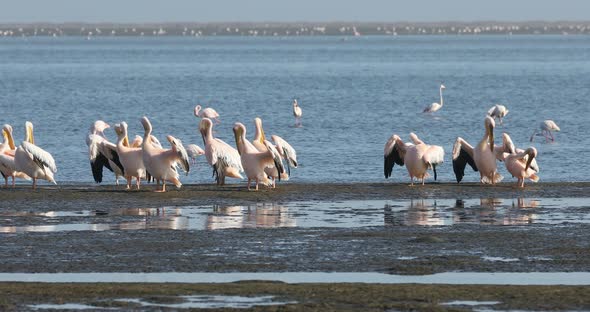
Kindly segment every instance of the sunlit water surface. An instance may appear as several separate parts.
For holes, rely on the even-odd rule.
[[[587,130],[590,68],[590,36],[453,36],[383,37],[342,38],[336,37],[243,38],[94,38],[0,38],[0,122],[13,124],[17,142],[24,137],[24,122],[30,119],[36,126],[36,143],[54,155],[59,171],[55,177],[58,182],[92,183],[84,138],[91,123],[98,118],[113,124],[123,120],[128,122],[131,135],[141,134],[140,116],[151,117],[155,133],[163,142],[169,133],[186,143],[202,144],[197,119],[191,114],[195,104],[214,107],[221,115],[221,123],[216,129],[217,136],[233,145],[232,125],[237,121],[245,123],[251,136],[254,116],[262,117],[267,135],[277,134],[288,140],[298,151],[301,166],[292,176],[292,182],[328,182],[383,181],[383,144],[393,132],[407,140],[409,131],[414,131],[426,142],[444,146],[447,152],[446,163],[439,168],[440,181],[453,181],[450,152],[455,137],[462,136],[474,145],[483,135],[483,118],[488,108],[499,102],[511,110],[503,125],[497,128],[497,138],[504,131],[510,133],[517,146],[526,147],[534,127],[543,119],[553,119],[562,127],[555,144],[547,144],[540,137],[532,144],[538,149],[541,181],[588,181],[589,155]],[[211,171],[200,158],[189,176],[181,179],[186,183],[212,183]],[[447,86],[443,109],[432,116],[420,113],[425,106],[438,100],[438,86],[442,81]],[[303,128],[293,128],[292,98],[297,98],[304,112]],[[394,168],[393,181],[407,181],[406,169]],[[464,180],[477,181],[479,175],[470,171]],[[113,175],[107,175],[104,182],[113,183]],[[114,132],[108,129],[107,134],[114,140]],[[506,169],[499,171],[508,178]]]

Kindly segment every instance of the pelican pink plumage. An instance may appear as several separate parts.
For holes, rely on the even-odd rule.
[[[539,128],[534,131],[530,138],[530,142],[533,142],[534,138],[540,130],[540,131],[539,135],[543,135],[548,143],[550,139],[554,143],[555,139],[552,134],[553,131],[559,132],[560,131],[560,127],[552,120],[545,120],[539,124]]]
[[[131,188],[132,177],[136,179],[136,186],[139,190],[141,182],[141,179],[146,177],[146,170],[143,161],[143,151],[141,147],[132,147],[128,142],[128,126],[125,121],[115,125],[115,131],[118,137],[117,146],[116,144],[118,156],[124,170],[124,175],[127,181],[127,189]]]
[[[22,172],[33,179],[33,189],[36,189],[37,181],[39,179],[43,179],[55,184],[54,175],[57,171],[54,159],[50,153],[35,145],[32,123],[27,121],[25,127],[26,138],[16,150],[15,155],[15,167],[16,171]]]
[[[157,192],[166,192],[166,180],[172,183],[179,189],[182,185],[179,179],[179,175],[177,169],[177,164],[188,174],[190,169],[188,156],[181,141],[169,135],[166,137],[171,145],[170,149],[159,148],[154,146],[151,135],[152,130],[152,126],[148,118],[144,116],[141,120],[144,130],[144,138],[142,144],[142,156],[144,165],[147,172],[154,178],[162,181],[162,190]]]
[[[205,155],[208,162],[213,168],[213,174],[215,177],[217,185],[225,185],[225,177],[244,179],[240,173],[244,171],[243,169],[238,151],[225,142],[217,138],[214,138],[212,132],[213,122],[208,118],[203,118],[198,126],[201,133],[205,147]]]
[[[435,112],[439,110],[443,107],[444,102],[443,101],[443,96],[442,91],[447,88],[442,84],[441,84],[439,89],[440,99],[440,103],[437,103],[435,102],[424,108],[423,112],[426,113],[431,113]]]
[[[410,133],[410,137],[413,143],[404,143],[398,135],[392,135],[385,145],[384,152],[384,174],[386,179],[391,176],[394,165],[397,164],[401,166],[405,165],[411,180],[411,185],[414,186],[414,178],[422,180],[424,186],[425,178],[428,177],[427,169],[433,169],[435,181],[437,178],[436,166],[440,164],[444,161],[444,151],[441,146],[433,145],[427,145],[417,137],[414,133]]]
[[[12,127],[7,124],[3,126],[2,132],[4,141],[0,146],[0,174],[4,177],[5,181],[5,187],[8,187],[8,178],[11,177],[12,179],[12,187],[16,186],[15,185],[15,177],[21,178],[26,180],[30,180],[30,177],[23,173],[16,170],[15,158],[16,148],[12,134]]]
[[[534,147],[530,147],[525,150],[515,148],[515,147],[510,137],[507,133],[503,133],[503,141],[504,151],[502,156],[506,169],[510,172],[512,176],[518,179],[517,184],[520,187],[524,187],[524,180],[528,179],[534,182],[538,182],[539,178],[537,174],[539,172],[539,168],[536,162],[537,151]]]
[[[458,184],[463,179],[465,167],[468,163],[474,171],[480,171],[480,182],[494,184],[499,182],[504,178],[497,172],[496,155],[494,151],[494,136],[493,132],[495,127],[494,119],[487,115],[484,121],[485,129],[485,133],[483,137],[475,148],[470,145],[467,141],[460,137],[457,138],[453,148],[453,168]]]
[[[240,123],[236,123],[233,128],[237,148],[241,159],[241,163],[248,180],[247,185],[248,190],[250,190],[251,181],[255,180],[255,189],[258,190],[258,186],[260,182],[266,185],[272,185],[274,188],[274,181],[269,180],[266,169],[270,168],[274,168],[282,172],[283,170],[281,157],[276,149],[267,140],[263,143],[267,149],[264,151],[260,151],[246,139],[246,129],[244,125]]]
[[[196,117],[203,118],[208,118],[215,121],[216,124],[220,123],[219,118],[219,114],[212,108],[206,108],[202,109],[201,105],[196,105],[195,109],[194,110],[194,114]]]
[[[257,117],[255,119],[255,134],[254,138],[252,142],[253,146],[260,152],[268,152],[269,150],[268,146],[272,145],[272,147],[276,149],[276,146],[275,146],[266,140],[265,134],[262,126],[262,122],[261,118]],[[270,166],[265,169],[266,173],[270,176],[272,180],[272,184],[273,188],[276,186],[275,181],[277,178],[280,182],[281,179],[288,180],[289,176],[281,165],[281,171],[271,164]],[[290,148],[291,154],[294,154],[295,160],[295,168],[296,166],[296,155],[293,148],[285,141],[281,138],[277,136],[272,136],[281,139],[282,147],[287,148],[287,146]],[[279,156],[281,157],[281,161],[284,157],[279,150]],[[290,166],[291,162],[287,165]]]
[[[302,110],[298,103],[298,102],[295,98],[293,101],[293,114],[295,118],[295,126],[297,127],[301,127],[302,125],[301,119],[302,117]]]

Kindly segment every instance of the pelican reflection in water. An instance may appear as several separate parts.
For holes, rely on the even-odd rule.
[[[212,230],[234,228],[263,228],[286,227],[293,227],[297,226],[296,220],[287,207],[276,204],[259,204],[248,206],[225,206],[227,207],[214,206],[212,214],[208,215],[205,226],[208,230]]]

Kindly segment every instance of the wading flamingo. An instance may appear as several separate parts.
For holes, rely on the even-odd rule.
[[[440,104],[435,102],[424,108],[423,113],[431,113],[435,112],[439,110],[443,107],[443,90],[447,88],[442,84],[441,84],[439,89],[440,99]]]

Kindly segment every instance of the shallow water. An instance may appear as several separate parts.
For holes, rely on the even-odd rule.
[[[244,122],[251,136],[254,116],[262,117],[267,135],[279,134],[298,150],[300,168],[294,171],[291,180],[295,182],[332,182],[383,181],[383,144],[394,131],[406,140],[410,131],[414,131],[427,142],[442,145],[447,153],[446,162],[438,169],[440,181],[454,181],[449,154],[454,140],[459,134],[474,145],[483,135],[482,121],[486,111],[497,102],[506,105],[510,112],[496,132],[498,139],[503,131],[510,133],[516,145],[526,147],[533,128],[543,119],[553,119],[562,127],[555,144],[547,144],[539,137],[533,145],[538,149],[541,181],[587,181],[590,163],[578,160],[590,158],[589,137],[584,135],[590,113],[586,108],[590,92],[587,78],[590,74],[590,36],[437,36],[403,37],[369,36],[342,41],[339,37],[242,38],[97,38],[89,41],[82,38],[0,38],[0,99],[1,123],[13,124],[17,143],[23,138],[25,119],[35,123],[37,143],[55,156],[59,170],[55,178],[59,183],[70,182],[92,183],[84,139],[88,128],[95,119],[103,119],[112,124],[124,120],[128,122],[131,136],[141,133],[139,118],[144,114],[151,118],[155,134],[162,142],[168,133],[179,138],[186,144],[202,142],[192,110],[197,103],[213,107],[221,114],[221,124],[216,128],[218,137],[233,145],[232,124],[237,121]],[[212,183],[211,172],[201,157],[189,176],[180,178],[186,183]],[[443,109],[432,116],[420,113],[425,106],[439,100],[438,87],[441,81],[446,85]],[[303,128],[295,128],[291,110],[292,98],[297,98],[303,110]],[[395,167],[392,181],[408,181],[405,168]],[[477,173],[469,172],[464,181],[478,181]],[[106,174],[105,183],[114,183],[113,175]],[[500,172],[510,181],[507,171],[500,165]],[[112,128],[106,134],[114,140]],[[564,153],[576,157],[559,157]]]
[[[410,283],[423,284],[450,284],[481,285],[590,285],[590,272],[534,272],[530,273],[510,272],[489,273],[471,272],[451,272],[428,275],[397,275],[369,272],[365,273],[353,272],[281,272],[259,273],[207,273],[181,272],[159,273],[119,273],[0,273],[0,282],[31,282],[54,283],[228,283],[251,280],[274,281],[279,281],[287,283],[365,283],[406,284]]]
[[[121,208],[98,210],[34,212],[20,211],[4,211],[0,213],[0,224],[12,223],[17,225],[0,225],[0,233],[83,231],[132,230],[157,229],[184,230],[216,230],[238,228],[267,228],[296,227],[313,228],[326,227],[349,228],[373,226],[448,226],[458,224],[504,225],[558,224],[577,223],[590,223],[590,207],[586,198],[499,199],[487,199],[449,200],[409,200],[401,201],[381,200],[359,201],[274,203],[239,206],[191,206],[152,208]],[[493,259],[489,261],[503,261]]]

